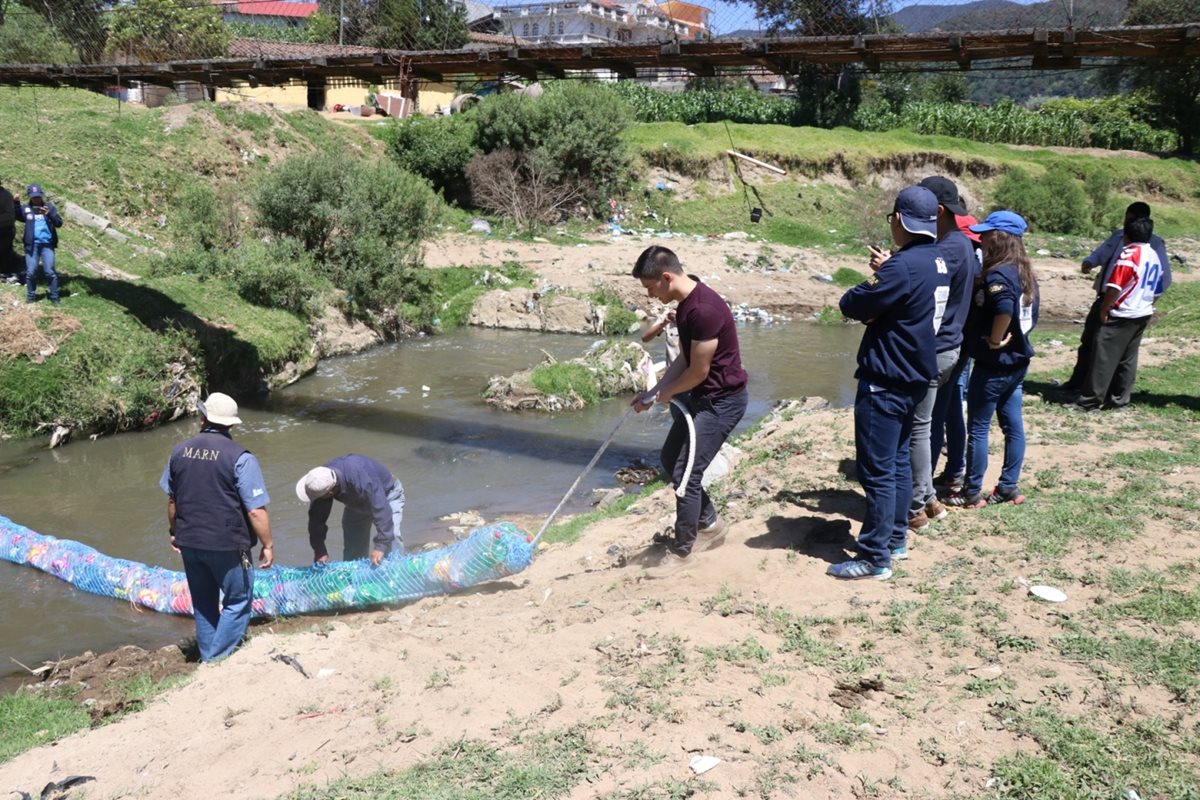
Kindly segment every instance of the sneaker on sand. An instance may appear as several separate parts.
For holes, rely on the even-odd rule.
[[[917,533],[924,532],[931,524],[929,519],[924,511],[920,511],[915,514],[910,516],[907,527],[910,533]]]
[[[968,496],[962,492],[958,492],[946,498],[945,505],[949,507],[968,509],[972,509],[981,508],[987,505],[987,501],[981,493]]]
[[[1025,498],[1020,492],[1018,487],[1014,487],[1010,490],[1004,491],[998,486],[993,489],[991,494],[987,496],[985,501],[987,505],[993,505],[1007,503],[1020,504],[1024,502]]]
[[[908,547],[905,545],[900,547],[891,548],[891,557],[893,561],[908,559]]]
[[[861,580],[865,579],[880,580],[889,580],[892,576],[892,570],[888,567],[879,567],[862,560],[852,560],[830,565],[827,570],[827,574],[842,580]]]
[[[645,574],[648,579],[662,579],[672,575],[689,565],[691,556],[683,556],[669,549],[656,564],[646,569]]]
[[[948,511],[943,504],[935,498],[929,501],[926,505],[924,511],[927,518],[930,522],[939,521],[948,516]]]
[[[728,525],[722,519],[718,518],[710,525],[699,529],[692,552],[701,552],[719,547],[725,540],[728,530]]]
[[[935,488],[940,488],[945,490],[951,494],[961,492],[965,481],[965,473],[953,474],[944,472],[932,480]]]

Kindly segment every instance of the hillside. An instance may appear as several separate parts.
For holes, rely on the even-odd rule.
[[[1126,0],[1076,0],[1070,4],[1054,0],[1024,5],[1010,2],[1002,7],[974,8],[964,13],[946,17],[935,26],[939,29],[949,31],[970,31],[1045,28],[1064,28],[1073,24],[1074,28],[1107,27],[1120,25],[1126,9]]]
[[[906,6],[892,14],[892,19],[907,33],[921,32],[938,26],[946,20],[965,14],[981,11],[1004,10],[1011,6],[1018,6],[1011,0],[974,0],[974,2],[947,5],[918,3]]]

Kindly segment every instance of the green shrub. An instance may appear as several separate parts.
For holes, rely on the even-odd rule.
[[[1110,218],[1109,214],[1110,196],[1113,185],[1111,173],[1102,166],[1091,166],[1084,176],[1084,192],[1091,209],[1091,222],[1094,227],[1104,227]]]
[[[631,81],[623,81],[612,86],[611,90],[625,101],[635,119],[640,122],[662,122],[673,121],[687,124],[726,121],[755,124],[773,124],[796,125],[806,123],[801,117],[801,106],[793,99],[769,96],[747,88],[703,89],[681,92],[665,92]]]
[[[179,238],[205,250],[232,247],[240,241],[238,213],[233,203],[219,201],[217,192],[209,185],[196,182],[188,182],[176,194],[172,206],[178,210],[171,222],[172,227]]]
[[[289,159],[265,177],[254,199],[262,224],[282,240],[295,239],[327,273],[334,286],[345,291],[350,307],[378,311],[403,303],[423,241],[432,236],[445,207],[426,181],[397,167],[392,161],[363,161],[338,153],[322,153]]]
[[[531,376],[531,382],[536,389],[545,394],[566,397],[573,393],[577,395],[588,405],[596,402],[599,398],[599,393],[596,376],[583,365],[571,362],[560,362],[553,364],[544,364],[535,368]]]
[[[388,145],[397,164],[403,169],[426,178],[446,199],[464,202],[468,199],[465,174],[466,163],[476,154],[476,126],[473,114],[458,114],[448,117],[409,117],[383,129],[382,137]]]
[[[540,171],[549,170],[547,177],[552,185],[573,187],[594,212],[606,213],[608,198],[622,195],[630,184],[631,154],[621,135],[630,122],[627,107],[608,87],[565,81],[551,84],[540,99],[510,93],[489,98],[476,109],[477,126],[476,144],[483,154],[509,150],[538,164]]]
[[[993,196],[994,206],[1011,210],[1023,216],[1034,230],[1051,233],[1084,234],[1092,231],[1092,211],[1080,183],[1065,166],[1055,165],[1036,181],[1021,168],[1011,168],[998,180]]]
[[[330,285],[309,254],[302,249],[296,240],[287,239],[268,244],[257,241],[249,241],[238,250],[230,269],[229,277],[233,282],[239,295],[248,302],[261,306],[279,308],[311,320],[321,312],[321,300]]]

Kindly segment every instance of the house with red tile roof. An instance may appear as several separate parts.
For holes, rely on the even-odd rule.
[[[212,0],[213,5],[220,6],[225,22],[239,22],[292,27],[303,27],[307,20],[319,11],[319,3],[299,0]]]

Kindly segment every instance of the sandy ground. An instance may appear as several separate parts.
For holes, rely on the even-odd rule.
[[[0,788],[30,790],[71,774],[93,775],[86,798],[275,797],[298,786],[419,764],[444,743],[465,737],[503,743],[508,732],[588,725],[595,745],[619,754],[635,747],[660,755],[657,763],[609,762],[568,795],[586,799],[657,782],[689,779],[688,761],[698,753],[723,759],[697,796],[731,798],[761,782],[783,752],[810,754],[787,790],[794,796],[829,799],[861,796],[914,797],[980,796],[994,758],[1038,747],[998,722],[990,696],[973,693],[971,686],[1003,684],[1005,697],[1025,709],[1054,693],[1063,714],[1093,713],[1097,697],[1119,704],[1130,721],[1173,715],[1187,730],[1200,721],[1196,706],[1181,704],[1161,688],[1105,679],[1045,645],[1061,633],[1060,622],[1100,602],[1101,586],[1067,580],[1068,603],[1050,608],[1011,588],[1032,566],[1004,534],[1005,508],[956,514],[913,542],[913,556],[891,582],[838,583],[823,574],[828,563],[844,558],[863,510],[859,486],[844,475],[852,450],[852,415],[813,404],[770,419],[744,447],[747,454],[725,489],[730,540],[669,580],[646,580],[641,566],[654,555],[646,540],[670,518],[673,504],[666,489],[639,501],[626,516],[597,523],[575,544],[550,546],[524,574],[456,596],[425,600],[397,609],[288,623],[286,633],[259,626],[252,641],[225,663],[207,666],[140,712],[0,764]],[[1028,417],[1027,487],[1048,470],[1070,483],[1094,472],[1114,446],[1095,441],[1105,421],[1039,408]],[[890,617],[891,610],[927,603],[967,581],[969,606],[986,606],[1007,640],[1036,643],[1034,654],[989,645],[974,632],[963,643],[932,637],[916,620]],[[1133,567],[1163,565],[1181,522],[1168,511],[1135,540],[1104,549],[1104,563]],[[1062,574],[1088,574],[1099,554],[1083,546],[1053,566]],[[1053,436],[1064,426],[1084,426],[1084,442],[1065,449]],[[1170,477],[1183,491],[1194,492],[1200,470],[1184,466]],[[867,658],[869,680],[846,680],[846,659]],[[763,608],[803,622],[789,633],[760,612]],[[822,649],[816,658],[787,644],[791,634]],[[311,677],[272,657],[283,654],[296,658]]]
[[[868,275],[867,257],[857,259],[815,248],[800,248],[749,240],[674,236],[630,236],[597,238],[575,246],[506,240],[474,234],[447,235],[426,249],[426,263],[433,267],[463,264],[501,264],[506,261],[518,261],[541,276],[547,284],[577,291],[587,291],[598,285],[610,286],[632,301],[645,301],[644,293],[629,274],[638,255],[648,246],[659,245],[674,249],[687,270],[711,285],[733,305],[743,304],[802,318],[828,305],[835,305],[845,290],[820,279],[845,266]],[[1035,257],[1034,264],[1042,290],[1041,313],[1047,319],[1070,320],[1084,317],[1093,297],[1091,287],[1094,275],[1083,275],[1076,260]],[[1197,273],[1176,270],[1175,280],[1194,280]]]
[[[672,518],[669,489],[639,500],[625,516],[596,523],[574,544],[549,546],[526,573],[458,595],[420,601],[401,608],[259,626],[246,646],[223,664],[204,666],[139,712],[0,763],[0,789],[31,791],[72,774],[96,777],[76,798],[276,797],[299,786],[420,764],[444,744],[466,737],[509,746],[513,732],[585,726],[596,749],[608,754],[568,796],[588,799],[681,780],[705,797],[980,797],[995,758],[1039,749],[996,715],[992,686],[1019,709],[1050,701],[1061,713],[1099,718],[1119,710],[1128,722],[1169,716],[1191,731],[1200,714],[1161,687],[1103,677],[1051,647],[1065,617],[1082,614],[1102,599],[1102,587],[1085,579],[1097,565],[1155,568],[1169,564],[1180,530],[1196,531],[1174,508],[1147,520],[1141,536],[1101,548],[1082,544],[1053,565],[1030,563],[1004,529],[1011,507],[955,514],[912,542],[913,554],[891,582],[839,583],[823,575],[829,562],[845,559],[864,510],[861,490],[846,474],[854,456],[852,414],[808,402],[772,418],[744,445],[745,455],[722,490],[731,531],[727,542],[666,581],[646,580],[642,567],[657,554],[647,541]],[[732,302],[798,312],[835,302],[842,291],[814,279],[847,263],[773,246],[778,262],[795,257],[789,272],[741,271],[722,262],[725,254],[753,261],[762,245],[742,242],[665,240]],[[1028,396],[1025,486],[1094,478],[1113,450],[1178,446],[1161,430],[1127,441],[1104,436],[1112,417],[1071,416]],[[517,258],[557,285],[587,289],[596,280],[629,287],[626,271],[648,239],[576,247],[469,240],[442,244],[429,253],[435,263]],[[1087,310],[1088,282],[1066,261],[1040,261],[1044,315],[1070,318]],[[961,641],[895,609],[928,608],[943,594],[974,622]],[[1013,586],[1020,577],[1052,567],[1070,598],[1063,606],[1043,606]],[[1166,361],[1196,348],[1171,339],[1146,341],[1145,364]],[[1185,464],[1170,471],[1170,484],[1194,495],[1200,469]],[[1070,364],[1073,342],[1046,348],[1035,369]],[[686,765],[695,754],[713,755],[723,762],[696,784]],[[179,659],[151,656],[151,667],[174,671]],[[274,657],[282,654],[299,661],[309,677]]]

